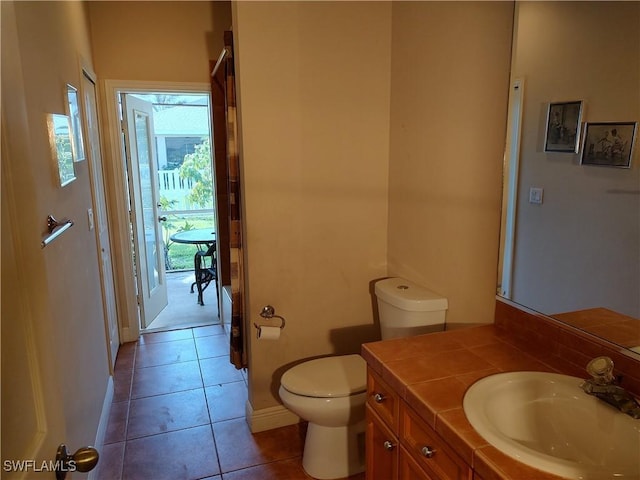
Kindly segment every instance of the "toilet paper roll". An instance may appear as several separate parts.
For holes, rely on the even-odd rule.
[[[258,340],[277,340],[280,338],[281,328],[272,326],[259,326],[258,329]]]

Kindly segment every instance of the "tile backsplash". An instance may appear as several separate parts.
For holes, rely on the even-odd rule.
[[[535,355],[542,361],[564,373],[570,375],[587,378],[586,365],[593,358],[599,356],[608,356],[614,361],[614,374],[622,376],[620,385],[635,395],[640,397],[640,355],[578,329],[504,299],[496,298],[495,325],[502,335],[509,338],[510,342]]]

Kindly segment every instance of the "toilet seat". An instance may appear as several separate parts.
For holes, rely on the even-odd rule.
[[[366,363],[359,354],[325,357],[304,362],[291,368],[284,373],[281,379],[281,386],[291,393],[303,396],[319,398],[331,398],[346,397],[366,391]]]

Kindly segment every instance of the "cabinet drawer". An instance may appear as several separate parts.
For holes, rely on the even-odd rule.
[[[401,441],[411,455],[424,470],[435,479],[446,480],[462,480],[471,478],[472,472],[470,468],[450,447],[446,446],[444,440],[409,407],[403,404],[401,415],[402,419],[401,424]]]
[[[399,428],[399,399],[397,394],[383,381],[381,377],[368,367],[367,382],[367,403],[394,432],[398,432]]]

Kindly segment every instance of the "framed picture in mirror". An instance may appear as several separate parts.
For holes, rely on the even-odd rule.
[[[79,162],[85,160],[85,156],[80,108],[79,103],[78,90],[73,85],[67,84],[66,88],[67,102],[67,114],[69,117],[71,122],[72,138],[72,147],[74,154],[74,161]]]
[[[581,163],[585,165],[594,165],[624,168],[630,168],[637,127],[637,122],[604,122],[600,123],[586,123],[584,137]]]
[[[583,101],[571,101],[569,102],[550,103],[548,108],[544,152],[558,152],[571,153],[575,154],[579,152],[580,129],[583,109]]]
[[[57,179],[61,188],[72,182],[76,179],[74,164],[74,158],[72,146],[72,135],[71,124],[69,116],[60,114],[47,114],[47,120],[48,134],[52,157],[54,165],[54,169],[57,173]]]

